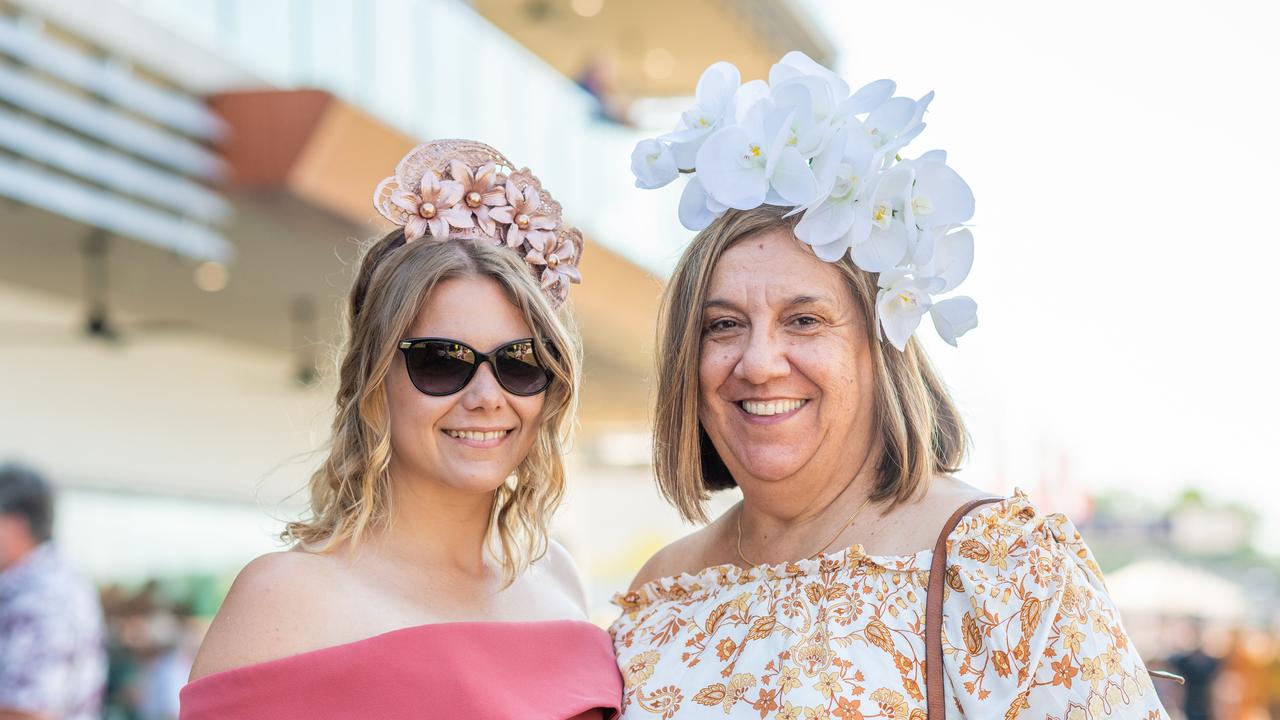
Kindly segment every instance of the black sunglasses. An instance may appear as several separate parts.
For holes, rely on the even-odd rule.
[[[483,353],[460,341],[444,338],[405,338],[397,345],[403,354],[408,374],[413,385],[422,393],[433,396],[447,396],[461,391],[473,378],[481,363],[489,363],[499,384],[507,391],[515,395],[530,396],[546,391],[553,374],[540,363],[532,338],[517,340],[501,346],[488,353]]]

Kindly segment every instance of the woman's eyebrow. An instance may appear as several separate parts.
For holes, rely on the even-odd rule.
[[[784,304],[784,307],[793,307],[803,305],[829,303],[831,299],[824,295],[799,295],[793,297]],[[704,302],[703,307],[704,311],[712,309],[726,309],[734,311],[741,312],[740,306],[728,300],[717,298],[713,298]]]
[[[786,307],[792,307],[804,305],[819,304],[831,304],[831,299],[824,295],[800,295],[792,298],[786,305]]]
[[[712,298],[704,302],[703,307],[704,311],[717,308],[726,309],[736,311],[740,311],[740,307],[734,303],[723,299]]]

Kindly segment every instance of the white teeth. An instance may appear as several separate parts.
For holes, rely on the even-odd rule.
[[[509,432],[505,430],[485,432],[466,431],[446,430],[445,432],[451,437],[459,439],[464,439],[481,441],[502,438]]]
[[[751,401],[744,401],[740,403],[741,407],[749,414],[760,416],[770,416],[780,414],[784,414],[795,410],[802,406],[806,401],[804,400],[782,400],[765,402]]]

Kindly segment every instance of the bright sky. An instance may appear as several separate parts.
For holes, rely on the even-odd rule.
[[[897,80],[901,95],[937,91],[924,134],[912,144],[909,155],[940,147],[976,192],[977,261],[965,291],[979,301],[981,325],[954,350],[936,341],[930,350],[959,396],[977,441],[968,479],[985,486],[1053,484],[1059,474],[1086,488],[1124,488],[1158,499],[1193,485],[1216,497],[1241,500],[1269,515],[1262,547],[1280,547],[1280,473],[1273,464],[1280,428],[1273,298],[1280,279],[1280,232],[1268,214],[1280,190],[1280,113],[1275,80],[1280,51],[1273,34],[1280,21],[1276,5],[1248,0],[1167,3],[1078,0],[1070,3],[984,2],[855,3],[842,0],[806,0],[841,48],[841,74],[855,86],[883,76]]]

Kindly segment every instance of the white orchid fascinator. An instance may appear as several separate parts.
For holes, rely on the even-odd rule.
[[[927,313],[940,336],[949,344],[977,325],[976,302],[965,296],[935,299],[956,289],[967,276],[973,261],[973,236],[964,225],[974,214],[975,200],[966,182],[946,164],[946,153],[936,150],[905,160],[902,151],[926,128],[922,118],[933,96],[931,92],[918,100],[894,95],[896,83],[879,79],[854,91],[839,77],[801,52],[792,51],[771,68],[768,79],[742,83],[737,67],[718,61],[703,72],[696,89],[696,101],[672,132],[638,143],[630,160],[637,187],[650,190],[667,185],[682,174],[690,175],[679,204],[679,219],[688,230],[701,231],[729,209],[750,210],[765,204],[792,208],[790,215],[801,214],[794,233],[824,261],[836,262],[848,253],[859,268],[878,275],[877,315],[882,336],[901,352]]]
[[[468,140],[437,140],[414,147],[398,164],[394,175],[379,182],[373,194],[374,206],[385,218],[403,227],[406,243],[428,238],[436,240],[459,238],[509,247],[520,255],[555,307],[567,298],[569,284],[582,282],[578,266],[584,248],[581,231],[563,224],[561,207],[527,168],[517,170],[500,152],[485,144]]]

